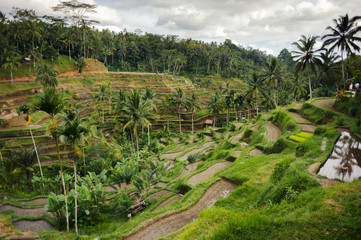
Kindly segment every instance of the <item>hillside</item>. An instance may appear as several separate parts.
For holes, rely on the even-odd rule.
[[[207,126],[204,121],[213,117],[206,110],[208,101],[214,91],[226,86],[226,80],[216,75],[205,78],[212,78],[212,84],[207,89],[191,83],[188,79],[165,74],[147,73],[105,72],[101,64],[87,60],[88,66],[83,73],[63,73],[58,77],[59,83],[57,90],[64,93],[70,101],[80,105],[79,115],[86,118],[94,135],[90,139],[90,144],[77,163],[81,180],[79,215],[81,219],[79,230],[82,239],[196,239],[358,239],[360,230],[360,210],[361,186],[359,173],[361,156],[359,147],[361,142],[357,119],[340,112],[334,105],[335,98],[321,98],[279,107],[270,112],[261,111],[258,115],[247,107],[242,109],[242,118],[235,119],[231,110],[231,122],[227,125],[225,120],[226,112],[218,116],[219,125],[215,127]],[[64,216],[59,220],[59,213],[64,214],[63,200],[56,200],[49,194],[41,194],[41,184],[33,177],[34,191],[26,194],[26,180],[15,181],[26,173],[8,170],[12,165],[2,163],[1,168],[3,180],[1,186],[0,238],[12,235],[39,236],[45,239],[76,239],[73,226],[69,234],[65,232]],[[22,104],[31,102],[35,92],[43,92],[42,85],[33,83],[32,76],[14,79],[13,85],[3,78],[0,96],[2,117],[4,124],[0,131],[0,144],[4,157],[13,150],[32,147],[30,127],[37,144],[42,144],[40,154],[48,189],[61,190],[55,143],[47,127],[50,122],[48,115],[42,112],[32,112],[32,123],[25,128],[24,114],[18,116],[15,109]],[[122,89],[128,92],[134,89],[144,90],[147,86],[155,92],[156,105],[161,107],[163,97],[179,88],[186,93],[194,92],[198,95],[201,108],[195,116],[196,132],[191,133],[191,114],[185,109],[181,115],[183,132],[179,133],[177,113],[162,115],[152,125],[149,139],[145,129],[139,129],[141,154],[139,160],[135,156],[134,138],[125,131],[118,130],[114,121],[116,114],[107,102],[96,101],[94,97],[99,91],[100,86],[109,84],[115,93]],[[120,177],[124,166],[131,168],[137,162],[157,172],[141,189],[134,180],[128,182]],[[64,144],[60,149],[60,157],[67,162],[64,166],[70,190],[73,185],[70,146]],[[146,207],[142,212],[135,214],[126,196],[136,191],[146,200]],[[337,167],[327,170],[335,176],[328,178],[320,171],[330,156],[341,157],[342,161]],[[241,93],[246,85],[238,79],[228,79],[232,89]],[[57,201],[61,209],[50,213],[46,210]],[[92,205],[90,192],[99,199],[97,204]],[[73,203],[74,196],[69,192],[70,209],[74,210]],[[38,167],[36,163],[32,167],[33,175],[38,177]],[[167,121],[171,121],[171,131],[166,130]],[[354,178],[352,182],[345,181]],[[12,162],[7,158],[6,163]]]

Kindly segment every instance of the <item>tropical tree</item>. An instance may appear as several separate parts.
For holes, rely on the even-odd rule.
[[[180,133],[182,132],[181,129],[181,114],[182,108],[184,108],[185,107],[187,103],[185,94],[184,94],[182,89],[178,88],[177,88],[175,92],[173,92],[172,101],[173,105],[177,107],[177,109],[179,117],[179,129]]]
[[[301,96],[306,94],[307,92],[306,88],[307,84],[308,83],[304,82],[302,78],[299,74],[295,74],[294,78],[292,79],[291,92],[294,98],[294,101],[296,101],[298,96]]]
[[[124,123],[125,121],[124,129],[128,128],[132,128],[136,139],[137,153],[139,159],[139,146],[138,135],[137,130],[139,126],[146,126],[151,125],[151,121],[156,117],[151,113],[155,110],[155,105],[151,101],[147,100],[143,100],[140,93],[134,89],[126,99],[122,108],[121,111],[124,115]]]
[[[101,85],[95,94],[94,97],[98,103],[100,102],[104,104],[104,102],[105,102],[108,95],[107,92],[107,86],[105,85]],[[104,106],[102,106],[103,110],[102,108],[102,121],[104,125],[105,118],[104,120],[104,115],[105,109],[104,111]]]
[[[234,100],[234,94],[235,94],[234,90],[230,90],[224,98],[225,107],[227,108],[227,126],[229,123],[229,110],[232,106],[234,103],[233,98]]]
[[[12,84],[13,82],[13,71],[17,69],[17,68],[21,66],[21,55],[16,52],[10,51],[12,52],[8,52],[7,56],[5,58],[5,63],[3,63],[2,68],[6,71],[10,71],[11,81]]]
[[[151,88],[147,87],[143,90],[142,95],[142,97],[144,101],[151,101],[153,102],[155,97],[155,93],[154,92]],[[150,145],[150,125],[147,126],[148,138],[148,145]]]
[[[236,117],[236,121],[238,121],[238,108],[239,110],[242,106],[244,101],[244,96],[242,94],[238,94],[240,95],[234,97],[233,102],[233,104],[235,112]]]
[[[301,71],[307,71],[308,79],[309,84],[310,98],[312,98],[311,74],[311,72],[316,72],[316,66],[320,64],[319,54],[318,56],[317,53],[322,50],[320,49],[315,49],[315,47],[316,41],[318,37],[316,36],[310,36],[306,38],[303,34],[298,41],[299,42],[295,42],[292,44],[297,47],[298,51],[293,51],[293,57],[297,63],[296,62],[295,71],[297,73]]]
[[[16,164],[16,167],[20,167],[21,169],[25,171],[26,176],[27,180],[28,191],[29,193],[33,191],[33,187],[31,179],[32,177],[32,172],[34,171],[33,166],[37,160],[35,149],[26,149],[20,146],[20,150],[18,151],[12,151],[11,153],[11,157]]]
[[[167,95],[162,99],[162,103],[159,107],[159,109],[160,113],[166,116],[169,114],[177,112],[176,111],[176,110],[172,100],[172,96],[168,95]],[[167,129],[169,132],[169,119],[167,116]]]
[[[38,68],[37,74],[36,75],[35,82],[40,82],[43,87],[45,88],[50,87],[54,88],[58,86],[58,82],[56,76],[58,73],[58,72],[54,70],[52,66],[45,64],[41,64]]]
[[[335,65],[336,61],[341,57],[334,52],[330,52],[332,51],[328,49],[320,53],[320,56],[321,62],[319,66],[320,73],[319,74],[320,80],[322,85],[328,84],[329,85],[335,77]],[[336,79],[336,85],[338,85],[338,81]]]
[[[264,64],[264,67],[262,77],[263,77],[265,82],[271,84],[272,84],[273,92],[273,99],[275,107],[277,108],[279,99],[278,98],[278,91],[280,83],[283,82],[283,78],[284,78],[283,74],[283,70],[282,66],[277,59],[278,58],[272,57],[269,61]],[[251,82],[254,82],[255,73],[253,73]],[[261,83],[257,78],[257,84]]]
[[[361,17],[361,16],[356,16],[350,19],[347,13],[345,16],[341,16],[337,19],[333,19],[335,27],[328,26],[326,29],[332,32],[323,36],[321,40],[325,39],[323,46],[327,46],[331,45],[329,50],[339,49],[341,52],[342,74],[342,77],[344,81],[344,87],[346,88],[345,78],[344,61],[344,55],[345,51],[348,55],[354,50],[358,52],[360,51],[360,47],[354,42],[361,42],[361,38],[356,36],[357,32],[361,31],[361,26],[357,26],[357,22]]]
[[[74,185],[75,197],[74,195],[75,205],[75,231],[78,237],[78,232],[77,213],[78,209],[77,204],[77,197],[78,193],[77,188],[77,179],[76,160],[81,156],[81,152],[78,146],[77,145],[85,136],[89,131],[86,127],[81,124],[81,120],[76,118],[74,119],[69,119],[69,121],[65,122],[63,126],[62,125],[58,131],[58,132],[61,137],[63,137],[65,142],[68,142],[72,149],[73,150],[69,153],[70,157],[73,161],[74,175],[75,180]]]
[[[67,232],[69,232],[69,217],[67,199],[66,189],[64,175],[61,162],[59,148],[59,135],[57,130],[58,128],[57,124],[54,119],[56,115],[60,113],[63,109],[66,103],[62,94],[57,94],[55,88],[45,88],[44,92],[36,95],[33,102],[32,106],[33,110],[38,110],[43,111],[50,115],[51,120],[51,124],[49,125],[49,129],[52,136],[55,140],[58,158],[60,168],[64,194],[66,213]]]
[[[210,101],[208,101],[208,111],[210,111],[213,115],[213,127],[215,127],[216,118],[219,113],[222,112],[223,108],[223,100],[221,95],[220,92],[216,92],[213,96],[212,94]]]
[[[200,97],[196,96],[193,92],[191,94],[187,96],[187,100],[186,98],[187,103],[186,105],[191,112],[192,116],[192,135],[194,132],[194,113],[195,111],[200,109],[199,100],[198,102],[199,98]]]
[[[248,91],[246,94],[245,98],[246,100],[250,99],[254,100],[255,104],[256,104],[257,114],[258,116],[258,105],[260,97],[260,93],[262,92],[262,81],[259,77],[256,72],[253,72],[252,77],[249,81],[248,84],[249,84]],[[276,101],[275,103],[277,103]]]

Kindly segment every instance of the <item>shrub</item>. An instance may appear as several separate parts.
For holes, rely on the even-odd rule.
[[[176,183],[175,190],[179,193],[185,195],[186,193],[192,189],[192,187],[185,183],[181,182],[180,181],[177,185]]]
[[[291,162],[292,162],[296,159],[292,158],[286,158],[281,161],[282,162],[277,163],[270,178],[274,182],[280,181],[283,176],[285,172],[288,168]]]
[[[283,137],[279,137],[276,142],[271,146],[267,147],[264,148],[264,152],[268,154],[275,153],[280,153],[290,146],[290,142],[285,139]]]
[[[197,159],[199,155],[198,153],[190,155],[187,157],[187,161],[190,163],[194,163]]]
[[[135,203],[135,199],[133,197],[129,197],[129,196],[123,193],[122,193],[112,198],[109,205],[109,210],[110,210],[112,214],[114,214],[125,217],[126,216],[131,212],[131,206]]]

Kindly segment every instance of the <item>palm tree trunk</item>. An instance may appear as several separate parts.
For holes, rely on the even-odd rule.
[[[168,131],[169,133],[169,120],[168,118],[167,125]]]
[[[62,165],[60,157],[59,146],[58,141],[58,137],[55,138],[57,152],[58,158],[61,174],[62,181],[64,194],[65,206],[66,214],[66,218],[67,232],[69,232],[69,218],[68,207],[67,196],[65,183],[64,176],[63,172]]]
[[[346,81],[344,75],[344,64],[343,53],[343,49],[341,49],[341,57],[342,71],[342,77],[344,84],[344,89],[346,89]]]
[[[13,85],[13,74],[11,69],[11,82]]]
[[[278,105],[276,98],[276,90],[274,85],[273,87],[273,91],[274,95],[273,93],[274,97],[274,102],[276,109]]]
[[[234,107],[235,115],[235,120],[238,121],[238,114],[237,109],[238,108]]]
[[[193,113],[192,111],[192,135],[194,132],[194,124],[193,121],[194,123],[194,118]]]
[[[3,157],[1,153],[1,149],[0,152],[0,158],[2,164],[3,162]]]
[[[216,115],[214,115],[213,126],[214,127],[215,127],[216,119]]]
[[[139,148],[138,137],[137,130],[136,127],[134,131],[136,139],[137,154],[137,155],[139,159]]]
[[[44,194],[45,190],[44,182],[43,178],[43,174],[41,164],[38,153],[34,138],[32,132],[31,128],[30,130],[30,132],[32,139],[32,140],[34,147],[35,151],[39,166],[41,177],[42,185],[43,189],[42,190],[42,194]]]
[[[181,115],[179,111],[179,127],[180,133],[182,133],[181,128]]]
[[[311,83],[310,74],[310,70],[308,67],[308,75],[309,85],[310,97],[312,100],[312,92]]]
[[[77,178],[76,165],[75,160],[73,161],[74,173],[75,181],[74,186],[75,190],[75,194],[74,198],[75,202],[75,230],[77,237],[79,236],[78,233],[78,229],[77,212],[77,193],[78,195],[77,188]]]
[[[227,127],[229,124],[229,108],[227,106]]]
[[[148,147],[150,144],[150,125],[147,126],[148,134]]]

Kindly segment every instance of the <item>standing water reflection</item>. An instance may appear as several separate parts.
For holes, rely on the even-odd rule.
[[[342,181],[348,182],[352,182],[353,180],[361,178],[361,141],[355,137],[350,134],[349,132],[343,131],[340,137],[334,147],[333,151],[331,155],[327,160],[321,167],[318,173],[319,175],[324,176],[330,179],[338,179]]]

